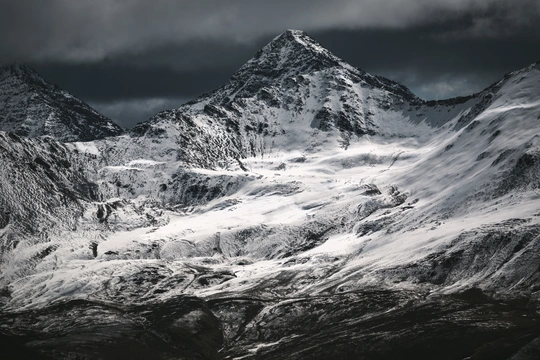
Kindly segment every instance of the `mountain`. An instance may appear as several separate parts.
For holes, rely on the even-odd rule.
[[[397,109],[401,111],[405,106],[423,104],[420,100],[402,85],[383,78],[370,75],[347,64],[329,52],[301,31],[289,30],[276,38],[262,49],[233,76],[228,84],[187,104],[179,109],[160,113],[150,121],[134,128],[132,134],[139,135],[170,134],[169,127],[172,123],[178,132],[171,136],[182,139],[182,134],[191,133],[199,149],[207,142],[214,142],[212,149],[220,148],[219,154],[227,153],[227,157],[242,157],[260,155],[277,149],[303,146],[317,139],[323,140],[329,132],[339,134],[344,147],[350,138],[371,134],[392,132],[385,123],[396,123],[390,118]],[[193,139],[181,142],[186,154],[180,156],[199,166],[209,166],[203,159],[218,159],[220,156],[195,153]]]
[[[415,125],[426,121],[435,127],[440,127],[460,114],[464,115],[459,124],[467,124],[470,117],[484,109],[489,103],[489,91],[471,97],[435,102],[427,102],[418,98],[402,85],[387,79],[369,74],[346,63],[329,52],[302,31],[289,30],[274,39],[234,74],[229,83],[184,105],[178,109],[161,112],[149,121],[132,128],[131,135],[143,141],[151,137],[152,147],[156,142],[173,144],[166,150],[188,164],[199,167],[215,167],[231,159],[262,155],[284,149],[291,150],[314,149],[326,143],[338,142],[340,147],[347,148],[350,141],[367,136],[416,136],[417,129]],[[465,115],[464,110],[474,107],[469,115]],[[122,156],[132,157],[128,152]],[[121,145],[125,150],[130,146]],[[155,152],[145,150],[146,154]]]
[[[27,137],[50,136],[59,141],[89,141],[106,137],[119,135],[123,132],[121,128],[109,119],[100,114],[83,102],[58,87],[47,82],[36,72],[25,64],[16,64],[0,68],[0,130],[12,132]]]
[[[540,221],[539,62],[511,73],[476,95],[441,101],[423,101],[399,84],[352,67],[323,48],[303,32],[290,30],[275,38],[234,74],[227,84],[176,109],[162,112],[123,135],[87,142],[60,143],[48,137],[32,139],[0,132],[0,160],[7,170],[0,175],[0,344],[10,351],[65,358],[304,359],[377,359],[400,358],[431,359],[534,359],[540,351]]]

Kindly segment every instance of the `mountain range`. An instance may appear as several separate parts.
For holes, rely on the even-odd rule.
[[[20,358],[261,359],[387,359],[391,358],[440,359],[537,359],[540,352],[540,143],[540,62],[511,73],[478,94],[441,101],[423,101],[401,84],[362,71],[339,59],[302,31],[288,30],[271,41],[233,75],[227,84],[174,110],[165,111],[125,132],[79,100],[47,82],[23,64],[2,69],[0,80],[0,160],[0,345]]]

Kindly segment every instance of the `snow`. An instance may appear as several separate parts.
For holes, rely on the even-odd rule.
[[[101,155],[98,149],[95,144],[96,143],[90,142],[75,142],[73,144],[77,150],[84,154],[89,154],[97,156]]]
[[[324,293],[334,288],[353,289],[367,286],[436,287],[435,282],[419,280],[435,268],[455,253],[464,254],[449,271],[438,291],[448,291],[477,284],[496,287],[500,280],[511,287],[528,286],[522,275],[534,258],[534,252],[514,251],[515,244],[481,248],[487,234],[518,233],[540,225],[540,207],[537,175],[514,170],[521,156],[540,150],[537,134],[540,103],[537,98],[539,71],[534,67],[517,73],[484,92],[461,103],[429,106],[415,99],[374,86],[374,78],[348,66],[330,68],[307,69],[304,75],[290,71],[280,79],[263,78],[265,93],[277,94],[276,105],[269,105],[260,92],[235,99],[244,89],[234,82],[195,103],[154,117],[142,133],[89,142],[78,142],[66,145],[76,164],[85,166],[86,175],[98,188],[99,200],[80,200],[83,216],[70,218],[75,225],[52,230],[45,241],[25,241],[2,263],[3,282],[11,291],[10,309],[34,308],[73,298],[136,302],[162,300],[182,293],[207,298],[253,294],[265,298]],[[339,60],[298,32],[291,31],[294,41],[328,61]],[[277,66],[285,68],[294,60],[295,43],[287,42],[279,51]],[[270,44],[259,58],[251,60],[235,76],[242,78],[254,66],[274,60]],[[487,255],[505,259],[496,270],[490,262],[478,270],[475,261]],[[345,114],[359,134],[339,128],[335,115]],[[233,99],[230,107],[214,105],[220,115],[204,113],[205,104],[220,104],[223,98]],[[51,246],[55,250],[29,267],[28,259]],[[211,273],[216,281],[200,287],[194,279]],[[315,114],[325,109],[333,115],[316,124]],[[300,87],[282,85],[301,76],[304,82]],[[225,120],[233,120],[239,130],[226,129]],[[97,257],[92,255],[88,245],[97,243]],[[479,105],[484,106],[478,115],[466,119]],[[41,183],[34,178],[31,191],[37,192]],[[482,104],[483,97],[493,90],[494,97]],[[329,120],[329,130],[319,128],[320,122]],[[253,352],[274,344],[257,344]],[[362,81],[351,81],[352,70]],[[248,130],[265,123],[261,131]],[[164,276],[153,278],[150,269]],[[506,150],[510,155],[497,161]],[[0,180],[10,183],[5,173]]]
[[[165,162],[160,162],[151,160],[143,159],[136,159],[138,160],[133,160],[128,163],[127,165],[128,167],[132,166],[136,166],[147,167],[158,165],[165,164]]]
[[[113,276],[120,276],[157,262],[174,267],[174,262],[197,261],[192,255],[202,259],[216,255],[206,251],[207,245],[218,233],[224,245],[237,231],[262,225],[275,230],[262,244],[249,244],[246,254],[255,264],[240,266],[232,265],[228,258],[231,254],[216,258],[218,268],[231,270],[237,278],[226,283],[228,291],[236,287],[239,292],[266,278],[274,276],[283,270],[279,261],[264,259],[277,249],[271,245],[284,249],[291,245],[290,228],[314,221],[334,223],[341,216],[355,218],[358,205],[370,200],[363,193],[365,184],[375,184],[384,194],[391,185],[410,192],[408,201],[417,196],[422,200],[414,205],[420,209],[400,220],[402,229],[389,234],[383,231],[359,237],[345,228],[329,235],[328,239],[320,245],[301,253],[301,257],[311,260],[295,267],[304,271],[311,271],[321,265],[319,258],[350,258],[339,273],[345,273],[361,268],[363,273],[375,273],[382,269],[405,266],[449,245],[459,233],[473,230],[485,224],[502,222],[510,218],[526,218],[539,209],[537,196],[514,204],[505,205],[504,211],[496,211],[497,201],[480,203],[468,208],[466,213],[443,220],[438,224],[419,220],[423,212],[437,208],[441,202],[448,201],[455,189],[453,172],[418,179],[418,168],[435,169],[440,157],[436,156],[447,143],[422,145],[408,140],[389,142],[384,138],[371,137],[352,144],[347,150],[330,148],[313,153],[283,152],[243,160],[244,165],[258,178],[247,183],[234,195],[216,199],[182,216],[171,212],[169,222],[160,227],[142,227],[111,233],[99,242],[99,256],[97,260],[75,260],[59,263],[54,271],[44,272],[12,284],[15,290],[13,304],[21,302],[27,306],[38,306],[58,300],[76,293],[83,297],[90,296]],[[148,259],[129,259],[134,250],[156,242],[161,245],[162,260]],[[129,162],[125,169],[134,169],[130,166],[152,167],[163,162],[137,159]],[[218,293],[224,284],[215,288],[187,291],[203,297]],[[183,246],[173,247],[179,240],[186,241],[196,249],[191,256]],[[129,258],[122,260],[110,260],[106,252],[114,252]],[[213,175],[232,172],[197,169],[202,174]],[[454,167],[455,172],[467,171],[472,158],[463,165]],[[383,208],[374,212],[368,219],[380,217],[389,208]],[[306,160],[301,163],[292,163],[287,160],[303,155]],[[218,210],[214,206],[229,200],[233,205]],[[75,143],[79,150],[94,148],[82,143]],[[415,182],[410,182],[410,173],[415,173]],[[472,174],[465,179],[465,184],[476,176]],[[285,169],[275,170],[282,163],[286,164]],[[119,200],[110,198],[109,203]],[[506,202],[507,198],[496,200]],[[463,198],[453,202],[463,202]],[[41,284],[36,291],[36,283]]]

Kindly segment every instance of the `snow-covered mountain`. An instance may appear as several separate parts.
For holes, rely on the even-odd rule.
[[[0,68],[0,130],[15,133],[21,136],[34,137],[48,135],[60,141],[89,141],[122,134],[122,129],[109,119],[100,114],[83,102],[58,87],[47,82],[36,72],[25,64],[16,64]]]
[[[59,143],[49,138],[29,139],[6,133],[0,134],[0,156],[6,170],[0,173],[0,332],[9,348],[61,358],[168,358],[209,359],[296,359],[357,358],[532,359],[540,347],[540,261],[540,100],[540,63],[513,72],[478,94],[444,101],[422,101],[401,84],[354,69],[300,31],[286,31],[261,50],[222,87],[175,110],[165,111],[123,135],[90,142]]]
[[[417,111],[424,103],[402,85],[386,79],[368,74],[347,64],[329,52],[301,31],[289,30],[279,36],[262,49],[233,76],[228,84],[177,109],[163,112],[132,130],[132,135],[156,138],[161,142],[163,138],[171,138],[182,148],[177,157],[195,166],[211,167],[223,160],[261,155],[278,151],[308,148],[314,149],[323,144],[338,139],[345,149],[350,140],[366,135],[413,135],[415,130],[410,124],[410,111],[417,115]],[[451,106],[451,112],[444,105],[437,112],[442,113],[437,119],[442,121],[452,119],[460,111]],[[418,122],[423,119],[413,119]]]

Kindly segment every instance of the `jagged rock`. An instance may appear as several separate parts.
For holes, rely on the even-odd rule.
[[[27,137],[50,136],[59,141],[89,141],[122,134],[123,130],[109,119],[100,114],[83,102],[57,86],[47,82],[36,72],[26,65],[16,64],[0,68],[0,131],[7,131]]]

